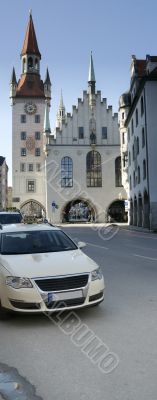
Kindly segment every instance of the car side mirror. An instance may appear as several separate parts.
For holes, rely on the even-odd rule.
[[[78,248],[81,249],[85,247],[86,247],[86,243],[81,241],[79,241],[78,244]]]

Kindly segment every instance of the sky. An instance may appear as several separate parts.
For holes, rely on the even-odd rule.
[[[5,156],[9,167],[9,184],[11,184],[12,150],[12,132],[11,109],[9,97],[9,84],[13,65],[19,80],[21,71],[21,63],[20,56],[29,16],[29,12],[31,8],[40,52],[42,56],[41,65],[41,78],[45,78],[46,67],[48,66],[52,83],[52,103],[50,117],[52,129],[55,125],[56,115],[60,98],[60,92],[62,87],[64,101],[67,112],[71,112],[73,103],[77,105],[77,99],[82,96],[82,91],[87,89],[89,61],[91,49],[93,54],[97,90],[101,90],[102,96],[107,98],[107,104],[113,106],[113,112],[118,112],[118,100],[120,95],[129,88],[131,55],[136,55],[137,58],[145,58],[146,54],[157,55],[157,25],[156,21],[157,9],[157,4],[156,0],[85,0],[6,0],[1,2],[0,45],[0,155]]]

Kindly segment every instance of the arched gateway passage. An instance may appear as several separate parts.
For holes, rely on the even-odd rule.
[[[96,213],[93,206],[91,205],[89,201],[80,199],[75,199],[66,204],[62,211],[62,216],[61,214],[62,222],[67,222],[71,223],[76,222],[91,222],[95,221],[96,217]]]
[[[125,201],[123,200],[116,200],[111,203],[108,209],[107,216],[108,223],[109,222],[127,222],[128,218],[128,214],[126,210],[125,209]]]
[[[28,200],[21,205],[20,210],[23,215],[29,216],[33,216],[39,218],[45,217],[46,215],[45,209],[43,205],[40,203],[34,200]]]

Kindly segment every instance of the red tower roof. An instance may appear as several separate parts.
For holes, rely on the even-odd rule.
[[[41,54],[40,54],[36,37],[33,21],[31,13],[30,15],[29,20],[26,33],[22,50],[21,55],[22,56],[26,54],[33,54],[39,56],[41,59]]]

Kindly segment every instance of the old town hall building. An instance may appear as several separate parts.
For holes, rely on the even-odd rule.
[[[21,55],[22,68],[21,79],[17,82],[14,68],[10,86],[10,95],[12,103],[13,125],[13,204],[25,213],[32,213],[38,215],[46,215],[52,221],[57,223],[67,221],[93,221],[104,222],[108,217],[124,220],[126,216],[124,205],[126,194],[121,182],[121,171],[120,142],[118,124],[118,113],[113,114],[112,107],[107,105],[106,98],[101,98],[101,92],[96,90],[96,83],[92,53],[90,59],[88,82],[88,88],[83,93],[83,98],[79,98],[77,106],[73,106],[72,113],[66,113],[62,95],[57,116],[56,129],[51,131],[49,119],[49,114],[51,94],[51,84],[48,69],[44,83],[40,78],[40,64],[41,56],[38,46],[32,18],[30,14],[28,26]]]

